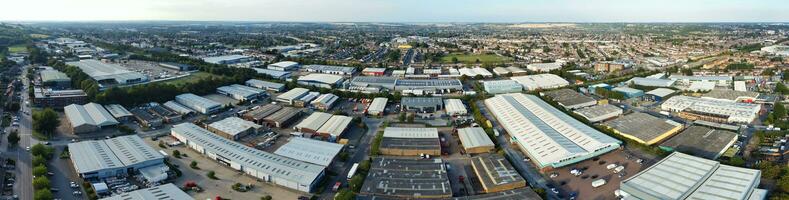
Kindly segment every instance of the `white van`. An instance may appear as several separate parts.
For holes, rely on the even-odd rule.
[[[606,184],[606,180],[602,179],[597,179],[592,182],[592,186],[595,188],[599,187]]]

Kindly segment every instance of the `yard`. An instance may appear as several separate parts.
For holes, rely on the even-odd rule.
[[[213,76],[218,76],[205,72],[196,72],[187,76],[170,80],[163,81],[162,83],[171,84],[171,85],[180,86],[195,83],[200,80],[209,78]]]
[[[453,63],[453,58],[457,58],[458,63],[477,63],[477,60],[479,60],[479,63],[497,63],[506,62],[512,60],[511,58],[497,55],[495,54],[473,54],[453,53],[449,53],[451,54],[441,57],[441,61],[445,63]]]

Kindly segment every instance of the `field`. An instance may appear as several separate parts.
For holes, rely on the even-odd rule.
[[[468,54],[454,53],[441,57],[441,61],[444,63],[453,63],[453,57],[457,58],[458,62],[463,63],[476,63],[477,59],[481,63],[497,63],[509,61],[512,59],[508,57],[501,56],[494,54]]]
[[[48,38],[49,36],[50,35],[38,34],[30,34],[30,36],[31,38],[40,39]]]
[[[202,79],[205,79],[216,75],[211,74],[206,72],[195,72],[188,76],[180,78],[165,81],[161,82],[164,83],[169,84],[177,86],[182,86],[188,84],[194,83]]]
[[[27,52],[27,48],[26,45],[22,44],[23,45],[16,45],[8,47],[8,52],[11,53],[22,53]]]

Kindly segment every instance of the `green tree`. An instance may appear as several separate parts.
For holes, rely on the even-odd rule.
[[[42,156],[45,158],[51,158],[52,154],[54,153],[54,149],[45,145],[38,143],[40,144],[33,145],[30,150],[32,155],[37,156]]]
[[[459,61],[458,58],[453,56],[451,59],[452,63],[456,64],[460,62]]]
[[[354,191],[360,191],[362,186],[364,182],[364,176],[360,175],[354,175],[349,182],[349,187]]]
[[[38,189],[40,190],[36,190],[34,194],[34,200],[52,200],[54,197],[52,193],[49,189]]]
[[[777,93],[784,94],[784,95],[789,94],[789,88],[786,87],[782,82],[778,82],[775,87],[774,91]]]
[[[267,195],[260,198],[262,200],[272,200],[272,197],[269,195]]]
[[[783,104],[779,103],[776,103],[773,109],[773,113],[775,118],[779,120],[783,119],[786,117],[787,113],[787,111]]]
[[[45,110],[39,111],[34,112],[32,117],[33,119],[33,129],[47,136],[51,136],[55,132],[56,128],[60,125],[60,121],[57,112],[56,112],[50,108],[46,108]]]
[[[33,187],[37,190],[45,189],[48,190],[50,186],[50,182],[46,176],[37,176],[33,181]]]
[[[8,142],[13,145],[17,145],[20,139],[19,135],[17,130],[13,130],[7,137]]]
[[[777,185],[780,190],[784,192],[789,192],[789,175],[784,175],[777,181]]]
[[[198,163],[196,161],[192,161],[190,164],[190,168],[195,169],[201,169],[198,167]]]
[[[208,172],[207,172],[206,176],[212,179],[217,180],[219,179],[215,176],[215,172],[214,171],[210,171]]]
[[[40,165],[33,168],[33,175],[38,177],[46,175],[48,171],[47,167],[43,165]]]
[[[782,170],[780,166],[773,164],[769,162],[762,162],[757,165],[757,166],[762,172],[762,177],[766,179],[776,179],[780,175]]]
[[[46,164],[47,160],[43,156],[39,155],[35,156],[32,159],[33,166],[37,166]]]
[[[181,154],[179,150],[173,150],[173,156],[176,158],[181,158]]]
[[[334,200],[351,200],[355,198],[355,194],[350,190],[346,188],[343,188],[335,195]]]

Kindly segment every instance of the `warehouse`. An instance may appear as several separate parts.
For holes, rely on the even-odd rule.
[[[514,93],[520,92],[523,90],[523,86],[519,83],[517,81],[511,80],[496,80],[492,81],[484,81],[483,84],[484,89],[487,93],[491,94],[495,94]]]
[[[604,123],[603,124],[614,131],[614,132],[627,138],[646,145],[652,145],[660,142],[674,135],[683,129],[683,124],[667,119],[663,119],[645,113],[635,112]]]
[[[272,104],[266,104],[259,107],[253,109],[242,116],[245,120],[248,120],[256,123],[257,124],[262,124],[264,123],[263,119],[276,112],[283,108],[283,107],[278,105]]]
[[[673,95],[676,91],[671,89],[663,88],[658,88],[653,90],[652,90],[645,93],[645,99],[651,100],[657,102],[662,101]]]
[[[193,69],[193,67],[189,65],[185,64],[175,63],[168,62],[164,63],[159,63],[159,66],[162,67],[174,70],[181,71],[189,71]]]
[[[569,85],[568,81],[556,75],[552,74],[539,74],[535,75],[517,76],[509,78],[516,81],[522,85],[524,89],[528,91],[544,89],[550,89],[563,87]]]
[[[309,116],[307,117],[294,127],[294,129],[300,132],[311,133],[317,133],[321,126],[323,126],[332,116],[331,114],[322,112],[314,112]]]
[[[523,75],[527,74],[527,71],[515,66],[512,66],[508,67],[496,67],[493,69],[493,73],[499,76],[516,76]]]
[[[597,104],[597,102],[594,98],[587,96],[581,94],[571,89],[561,89],[552,91],[542,92],[541,94],[548,97],[553,101],[557,103],[561,106],[567,110],[572,110],[592,106]]]
[[[128,110],[122,106],[118,104],[112,104],[108,105],[103,106],[113,117],[119,121],[128,121],[132,119],[133,118],[133,114]]]
[[[452,116],[467,115],[468,113],[467,109],[463,103],[460,99],[447,99],[443,101],[446,108],[446,114]]]
[[[74,62],[67,62],[68,65],[76,66],[82,70],[86,74],[99,83],[101,87],[108,85],[120,84],[122,85],[138,83],[149,81],[147,77],[141,73],[130,71],[119,65],[107,63],[92,59],[82,60]]]
[[[241,101],[246,101],[256,99],[260,99],[258,98],[268,95],[264,90],[246,86],[235,84],[227,86],[222,86],[217,88],[217,93],[228,96],[234,99]]]
[[[268,123],[268,126],[272,127],[283,128],[298,119],[301,114],[303,110],[300,108],[288,107],[284,107],[276,112],[268,116],[263,119],[264,122]]]
[[[660,145],[661,149],[669,151],[676,151],[689,154],[708,159],[716,160],[737,141],[737,133],[729,131],[713,129],[701,126],[691,126],[675,136]]]
[[[756,101],[760,95],[758,92],[743,91],[739,91],[726,89],[714,89],[709,92],[702,95],[702,98],[729,101],[733,102],[737,102],[752,103]]]
[[[290,61],[284,61],[271,64],[270,64],[266,67],[271,70],[282,71],[289,71],[297,69],[299,66],[300,65],[296,62]]]
[[[430,113],[438,111],[444,109],[444,103],[440,97],[402,97],[401,102],[402,110],[407,111],[423,113]]]
[[[40,107],[50,107],[59,109],[72,104],[83,104],[87,102],[87,94],[82,90],[54,90],[50,88],[44,88],[34,87],[34,94],[33,105]]]
[[[634,85],[650,87],[669,87],[673,86],[675,81],[673,80],[667,79],[647,78],[639,77],[635,77],[631,79],[627,82],[634,84]]]
[[[748,91],[748,89],[745,81],[734,81],[734,85],[733,89],[736,91],[744,91],[742,92]]]
[[[159,127],[163,125],[164,121],[162,118],[153,114],[148,110],[144,108],[135,108],[130,111],[133,115],[135,119],[141,126],[149,128]]]
[[[385,110],[388,99],[386,98],[380,97],[376,97],[378,98],[374,98],[367,110],[367,113],[370,115],[381,116],[385,114]]]
[[[491,193],[479,194],[467,196],[454,197],[450,200],[516,200],[514,199],[523,200],[537,200],[542,199],[532,188],[526,187],[521,188],[499,192]]]
[[[531,71],[540,72],[549,72],[549,71],[561,69],[561,64],[557,62],[552,62],[554,63],[532,63],[527,65],[527,69]]]
[[[514,94],[502,94],[485,100],[485,104],[492,114],[510,135],[515,146],[528,155],[537,167],[543,170],[561,167],[576,163],[614,150],[620,147],[621,142],[598,131],[576,120],[533,95],[518,93]],[[553,149],[547,152],[546,149]]]
[[[81,177],[90,180],[100,180],[106,178],[120,176],[127,176],[129,172],[134,172],[142,168],[153,166],[162,165],[164,161],[164,156],[146,144],[139,136],[132,135],[121,136],[104,140],[93,140],[71,143],[68,144],[70,158],[74,166],[74,168]]]
[[[188,115],[192,113],[194,113],[194,111],[174,101],[168,101],[163,104],[163,105],[169,109],[174,111],[182,115]]]
[[[261,89],[267,90],[269,91],[280,92],[284,91],[285,87],[285,84],[278,83],[254,79],[250,79],[245,82],[245,85],[248,86]]]
[[[100,104],[92,103],[82,105],[72,104],[65,107],[64,108],[65,115],[69,123],[69,127],[73,134],[87,133],[90,132],[97,131],[105,127],[114,126],[120,123]]]
[[[180,200],[193,199],[190,195],[177,186],[171,183],[155,186],[149,188],[145,188],[123,193],[100,199],[101,200],[150,200],[154,199],[163,200]]]
[[[276,101],[282,102],[285,103],[289,105],[293,105],[295,100],[299,99],[305,95],[309,92],[309,90],[304,88],[295,88],[288,91],[277,96]]]
[[[758,104],[738,103],[734,102],[685,96],[673,96],[661,104],[661,109],[665,111],[675,112],[680,117],[691,120],[702,120],[721,123],[742,123],[746,124],[752,122],[757,116],[762,107]]]
[[[398,78],[394,77],[388,77],[380,76],[382,77],[374,76],[357,76],[352,79],[350,85],[349,89],[358,90],[379,90],[381,89],[394,90],[396,83]]]
[[[633,98],[640,97],[644,95],[644,92],[641,90],[631,88],[629,87],[624,86],[620,87],[617,87],[611,90],[613,91],[621,93],[627,98]]]
[[[674,152],[657,163],[633,176],[622,181],[620,190],[625,199],[643,199],[647,200],[658,199],[666,200],[671,199],[733,199],[737,200],[756,199],[765,199],[765,197],[756,195],[766,195],[766,191],[756,188],[760,181],[761,171],[752,169],[723,165],[716,161],[696,157],[678,152]]]
[[[415,156],[423,154],[434,155],[441,155],[441,148],[437,128],[412,128],[390,127],[386,127],[384,133],[380,148],[381,153],[385,155],[406,156]]]
[[[493,151],[495,147],[493,142],[483,128],[479,127],[469,127],[465,128],[457,129],[458,136],[461,143],[466,153],[484,153]]]
[[[526,183],[525,179],[521,177],[517,170],[512,166],[506,158],[497,154],[486,154],[484,155],[476,156],[471,159],[472,168],[482,186],[485,193],[492,193],[510,190],[525,187]]]
[[[369,67],[362,70],[362,75],[367,76],[384,76],[386,71],[386,68],[375,68]]]
[[[70,88],[71,86],[71,80],[66,74],[56,70],[52,69],[46,69],[48,70],[43,70],[39,72],[40,75],[41,83],[45,86],[52,88],[59,89],[63,89]]]
[[[575,110],[574,112],[587,120],[592,123],[600,122],[609,119],[616,117],[623,114],[623,110],[616,106],[609,104],[602,104]]]
[[[255,73],[267,75],[274,79],[280,80],[284,80],[291,77],[292,76],[291,72],[268,69],[256,68],[251,68],[257,72]]]
[[[254,123],[254,122],[247,121],[237,117],[228,117],[222,120],[209,124],[207,127],[208,130],[227,139],[234,140],[238,140],[248,135],[256,133],[262,129],[262,126]]]
[[[165,123],[174,123],[178,122],[182,120],[183,116],[162,106],[157,103],[151,103],[149,109],[148,107],[149,112],[162,118],[162,120],[163,118]]]
[[[217,64],[224,64],[226,65],[239,63],[252,61],[253,59],[252,57],[241,55],[223,55],[225,56],[206,57],[201,59],[204,61],[208,63]]]
[[[230,167],[267,182],[304,192],[314,192],[324,175],[324,171],[325,167],[281,156],[258,150],[224,138],[214,134],[198,126],[191,123],[185,123],[173,126],[171,130],[171,135],[196,151],[206,156]]]
[[[307,65],[302,68],[302,69],[308,72],[319,73],[327,74],[344,75],[352,75],[357,72],[355,67],[338,66],[326,65]]]
[[[325,94],[323,94],[319,96],[309,104],[313,105],[312,106],[319,110],[327,111],[332,108],[335,103],[339,100],[339,97],[333,94],[329,93]]]
[[[479,67],[471,68],[464,68],[466,67],[458,69],[458,71],[462,77],[464,74],[465,76],[473,78],[477,76],[486,77],[484,78],[491,77],[494,75],[491,72],[484,68]]]
[[[310,74],[298,77],[298,84],[318,87],[325,88],[330,88],[328,89],[334,88],[340,84],[344,79],[342,76],[329,74]]]
[[[714,85],[721,86],[728,86],[732,84],[732,77],[730,76],[699,76],[695,75],[691,76],[677,75],[672,75],[668,77],[670,78],[668,79],[673,80],[682,85],[691,85],[692,83],[703,82],[707,82],[714,83]]]
[[[203,114],[210,114],[214,113],[218,111],[222,108],[221,104],[209,99],[202,97],[196,95],[191,93],[185,93],[175,97],[175,101],[178,103]]]
[[[379,156],[372,158],[371,166],[360,192],[363,195],[374,195],[378,197],[427,199],[428,198],[450,198],[452,195],[452,191],[443,160],[439,159],[396,158]]]
[[[319,96],[320,96],[320,93],[318,92],[308,92],[307,94],[295,100],[293,105],[296,107],[306,107],[310,105],[310,101],[311,102]]]
[[[318,133],[329,137],[331,141],[333,141],[340,137],[348,128],[353,119],[354,118],[346,116],[338,115],[334,115],[317,130]]]
[[[411,90],[416,90],[427,91],[432,92],[445,90],[450,91],[459,91],[463,89],[463,85],[459,80],[455,79],[421,79],[417,80],[407,79],[398,79],[395,84],[394,88],[398,91]]]
[[[299,137],[292,137],[287,143],[277,149],[274,154],[306,162],[323,166],[329,166],[336,158],[341,151],[344,145]]]

